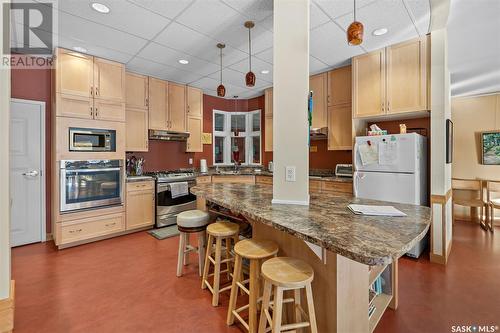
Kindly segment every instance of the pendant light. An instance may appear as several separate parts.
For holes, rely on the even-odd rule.
[[[251,30],[255,25],[253,21],[245,21],[244,26],[248,29],[249,47],[249,71],[246,75],[245,78],[246,86],[251,87],[255,86],[256,78],[255,74],[251,71]]]
[[[222,97],[224,97],[226,92],[225,86],[222,83],[222,68],[223,70],[222,61],[222,51],[225,47],[225,44],[223,43],[218,43],[217,46],[219,48],[220,52],[220,84],[217,88],[217,96]]]
[[[362,23],[357,21],[356,20],[356,0],[354,0],[354,20],[349,26],[347,30],[347,36],[348,44],[351,45],[359,45],[362,43],[363,39],[364,28]]]

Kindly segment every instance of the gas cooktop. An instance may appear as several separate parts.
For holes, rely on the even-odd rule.
[[[172,171],[166,170],[164,171],[157,171],[145,172],[144,175],[151,176],[156,178],[158,182],[170,182],[183,181],[194,180],[195,178],[194,172],[187,170],[176,170]]]

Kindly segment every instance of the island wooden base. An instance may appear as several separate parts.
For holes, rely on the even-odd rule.
[[[315,308],[318,328],[318,332],[372,332],[387,307],[397,308],[397,263],[382,267],[376,266],[372,267],[359,263],[335,253],[307,243],[301,239],[258,222],[251,222],[253,229],[253,238],[258,239],[267,239],[276,241],[280,248],[279,255],[299,258],[309,263],[314,269],[313,291]],[[369,301],[369,287],[380,274],[385,274],[383,278],[392,282],[384,287],[384,292],[373,299],[376,309],[370,319],[368,315]],[[291,314],[285,317],[294,318]]]

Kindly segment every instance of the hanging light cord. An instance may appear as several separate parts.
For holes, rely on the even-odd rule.
[[[249,45],[249,62],[250,72],[251,70],[251,28],[248,28]]]
[[[354,0],[354,21],[356,21],[356,0]]]
[[[220,82],[222,85],[222,48],[220,48]]]

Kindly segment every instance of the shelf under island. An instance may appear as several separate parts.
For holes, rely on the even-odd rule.
[[[350,203],[363,204],[389,204],[384,202],[356,198],[347,195],[311,194],[309,206],[271,204],[273,188],[267,185],[225,184],[200,184],[190,190],[198,197],[198,209],[206,209],[207,202],[218,205],[246,218],[252,226],[252,237],[258,239],[268,239],[276,241],[280,248],[279,255],[299,258],[308,262],[314,269],[313,293],[318,327],[318,332],[372,332],[388,306],[397,309],[397,260],[426,235],[431,221],[431,208],[420,206],[388,203],[407,214],[406,217],[383,217],[355,215],[347,207]]]

